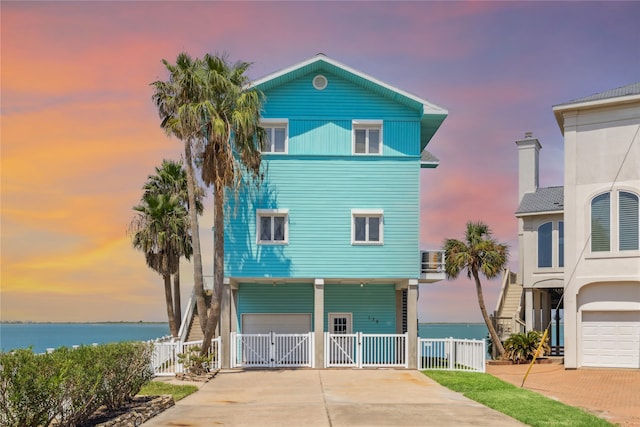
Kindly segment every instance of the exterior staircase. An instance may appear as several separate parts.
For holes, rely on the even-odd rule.
[[[522,319],[522,310],[523,286],[517,283],[517,274],[512,272],[507,268],[504,273],[501,291],[493,318],[494,325],[501,340],[505,340],[511,335],[515,333],[520,333],[525,331],[525,325]]]

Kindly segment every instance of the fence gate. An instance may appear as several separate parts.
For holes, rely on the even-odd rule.
[[[348,334],[334,334],[326,332],[325,337],[325,367],[408,367],[408,334],[366,334],[362,333]]]
[[[302,334],[278,334],[273,332],[268,334],[245,334],[231,333],[231,368],[242,367],[248,368],[253,367],[271,368],[276,367],[314,367],[314,361],[313,332]]]

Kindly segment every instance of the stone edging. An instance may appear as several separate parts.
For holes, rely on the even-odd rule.
[[[155,397],[134,409],[103,423],[97,424],[96,427],[137,427],[175,404],[172,396],[168,395],[162,395]]]

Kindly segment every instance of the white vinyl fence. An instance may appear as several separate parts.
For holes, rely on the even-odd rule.
[[[408,334],[366,334],[362,333],[344,334],[334,334],[325,332],[325,350],[324,359],[325,367],[355,367],[359,368],[368,367],[407,367],[408,353]]]
[[[278,334],[273,332],[266,334],[247,334],[231,333],[230,348],[231,368],[242,367],[314,367],[314,332],[299,334]]]
[[[152,367],[155,376],[173,376],[177,373],[181,373],[185,372],[185,368],[180,362],[178,355],[184,353],[188,354],[191,348],[196,347],[202,347],[204,341],[201,340],[197,341],[184,342],[176,341],[168,341],[154,342],[154,350],[152,358]],[[212,340],[211,345],[212,362],[209,369],[220,369],[220,347],[221,339],[219,337]]]
[[[428,339],[418,338],[418,369],[423,370],[427,369],[434,370],[452,370],[485,372],[486,342],[482,340],[455,339],[451,338],[445,339]]]

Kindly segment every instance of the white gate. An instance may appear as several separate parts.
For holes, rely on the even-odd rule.
[[[445,339],[426,339],[418,338],[418,369],[443,370],[453,370],[485,372],[486,350],[486,344],[484,340],[478,340],[456,339],[451,338]]]
[[[313,332],[302,334],[278,334],[273,332],[268,334],[245,334],[231,333],[231,368],[242,367],[314,367],[314,359]]]
[[[355,367],[359,368],[368,367],[408,367],[408,334],[365,334],[361,333],[349,334],[334,334],[325,332],[325,367]]]

